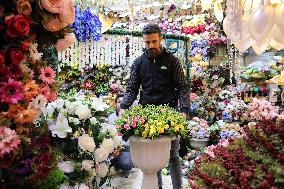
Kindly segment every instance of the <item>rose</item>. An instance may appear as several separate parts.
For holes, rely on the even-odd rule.
[[[68,34],[63,38],[65,39],[59,39],[56,44],[55,46],[57,51],[62,51],[70,47],[76,40],[75,34],[74,33],[70,33]]]
[[[4,52],[0,52],[0,65],[5,63]]]
[[[22,38],[28,36],[28,35],[30,31],[30,20],[27,18],[21,15],[15,15],[17,16],[12,15],[10,16],[5,17],[5,24],[7,25],[7,29],[6,34],[8,38],[13,38],[20,37]]]
[[[84,151],[94,152],[94,151],[96,147],[94,140],[94,139],[87,134],[84,134],[78,138],[78,144],[80,148]]]
[[[31,4],[30,4],[29,0],[19,0],[17,3],[17,9],[18,13],[23,14],[21,15],[29,16],[31,14],[32,10]]]
[[[14,48],[8,48],[10,49],[6,50],[5,55],[6,64],[10,64],[19,65],[25,58],[24,54],[18,49]]]
[[[26,40],[20,45],[20,49],[25,52],[28,52],[29,50],[29,46],[31,42],[32,41]]]
[[[46,9],[48,12],[55,13],[62,13],[65,3],[65,0],[40,0],[39,2],[39,6],[42,8]]]

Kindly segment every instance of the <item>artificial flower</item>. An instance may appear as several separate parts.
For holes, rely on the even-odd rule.
[[[15,131],[13,130],[12,130],[6,126],[1,126],[0,129],[0,158],[1,158],[5,155],[10,153],[15,149],[17,148],[21,141],[20,141],[19,137]]]
[[[0,51],[0,66],[2,63],[2,66],[5,62],[5,58],[4,53],[3,51]]]
[[[58,163],[58,168],[62,171],[66,173],[70,173],[74,172],[74,163],[71,161],[63,161]]]
[[[20,112],[25,110],[25,108],[19,104],[10,104],[9,107],[7,116],[9,117],[7,118],[14,119],[16,115]]]
[[[65,9],[64,4],[65,0],[40,0],[39,2],[39,6],[42,8],[46,9],[48,12],[55,13],[59,13],[63,12],[64,7]]]
[[[20,46],[20,49],[24,52],[28,52],[29,51],[29,47],[31,43],[31,41],[30,40],[26,40],[23,42],[22,43]],[[25,1],[27,0],[23,0]]]
[[[52,120],[51,120],[48,122],[49,130],[51,130],[53,138],[54,137],[56,136],[60,138],[65,138],[67,137],[67,133],[71,133],[72,132],[72,128],[69,126],[67,118],[64,115],[60,114],[59,114],[56,121]]]
[[[28,36],[30,31],[30,20],[22,15],[13,15],[5,17],[5,21],[7,28],[6,32],[6,36],[9,38],[15,38],[19,37],[22,38]]]
[[[71,117],[67,118],[69,119],[69,122],[74,123],[72,124],[79,125],[80,124],[80,120],[77,118]]]
[[[40,69],[41,74],[40,75],[40,79],[47,84],[53,84],[51,83],[55,82],[55,78],[56,74],[54,70],[50,67],[45,67]]]
[[[73,44],[74,44],[75,41],[76,43],[76,37],[74,33],[70,33],[66,35],[65,35],[64,39],[58,39],[58,40],[55,46],[57,51],[63,51],[68,48]]]
[[[94,152],[94,151],[96,147],[93,137],[92,137],[87,134],[84,134],[78,138],[78,145],[83,151]]]
[[[105,138],[102,143],[100,147],[101,148],[102,148],[108,152],[111,153],[114,149],[114,143],[112,139],[107,139]]]
[[[88,107],[87,105],[79,105],[76,110],[75,113],[79,118],[80,120],[84,120],[88,119],[92,117],[91,111]]]
[[[31,4],[30,4],[29,0],[18,0],[17,5],[17,9],[18,13],[19,13],[25,16],[29,16],[31,14],[32,10]]]
[[[94,161],[92,160],[83,160],[82,163],[82,168],[80,169],[88,171],[92,171],[92,169],[94,166]]]
[[[25,56],[22,52],[22,51],[16,48],[8,48],[5,53],[5,62],[8,66],[9,65],[11,64],[18,65],[23,61],[25,60]]]
[[[15,117],[15,122],[18,123],[22,124],[27,123],[32,123],[36,117],[37,113],[37,111],[35,109],[31,108],[24,110],[19,112]]]
[[[37,95],[39,96],[35,96],[37,97],[33,99],[30,104],[31,106],[32,107],[37,110],[39,111],[40,110],[42,111],[45,107],[47,103],[47,99],[41,94]]]
[[[46,30],[50,31],[51,32],[56,32],[62,29],[66,26],[67,26],[67,24],[59,19],[58,16],[60,15],[56,14],[48,14],[46,18],[42,21],[42,23]]]
[[[50,93],[51,95],[50,89],[48,85],[46,85],[40,89],[40,93],[43,94],[46,99],[49,99],[50,97]]]
[[[59,13],[59,19],[65,23],[68,24],[72,24],[74,22],[75,16],[75,8],[74,8],[72,0],[65,0],[64,3],[63,11]]]
[[[31,43],[29,46],[30,58],[33,63],[37,62],[37,61],[41,60],[41,58],[43,54],[44,53],[39,53],[37,49],[38,45],[37,43]]]
[[[104,177],[108,174],[109,168],[106,163],[101,163],[103,164],[100,164],[98,169],[97,174],[102,177]]]
[[[24,88],[25,94],[25,98],[28,102],[29,101],[33,98],[37,96],[39,92],[39,86],[37,85],[35,80],[30,80],[29,82],[25,84]]]
[[[15,80],[9,78],[8,82],[6,84],[5,82],[1,84],[3,86],[1,87],[0,88],[0,92],[1,102],[11,103],[12,104],[16,104],[21,100],[24,98],[24,87],[23,83],[19,81],[15,81]]]
[[[92,97],[92,108],[93,108],[98,111],[104,111],[108,108],[110,107],[105,103],[104,103],[102,98],[98,98],[94,97],[93,99]]]
[[[20,63],[20,68],[22,72],[28,74],[29,77],[32,78],[34,77],[34,73],[32,69],[29,68],[26,64],[22,63]]]
[[[78,105],[79,105],[77,100],[76,102],[65,101],[65,105],[67,110],[69,114],[74,114],[76,110]]]

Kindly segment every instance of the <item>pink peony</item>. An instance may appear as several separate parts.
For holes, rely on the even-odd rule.
[[[41,73],[40,78],[43,82],[47,84],[51,84],[55,82],[56,73],[55,72],[51,67],[43,67],[45,68],[41,68],[40,71]]]
[[[74,33],[70,33],[68,34],[63,38],[65,39],[59,39],[56,44],[55,46],[57,51],[62,51],[70,47],[76,40],[75,34]]]
[[[1,102],[11,103],[12,104],[16,104],[21,100],[24,98],[24,85],[22,82],[13,80],[14,79],[9,78],[7,83],[5,82],[1,83],[2,87],[0,87],[0,92]]]
[[[14,130],[12,130],[6,126],[1,126],[0,129],[0,158],[2,158],[5,154],[9,154],[10,153],[15,149],[17,148],[21,141],[20,141],[19,137]]]

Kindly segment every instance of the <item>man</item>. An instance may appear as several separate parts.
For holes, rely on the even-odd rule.
[[[140,99],[139,103],[143,105],[150,104],[154,105],[169,104],[172,108],[177,108],[179,99],[180,109],[184,116],[186,116],[189,105],[189,101],[188,86],[185,79],[181,64],[179,63],[178,59],[161,47],[162,38],[159,26],[155,24],[148,24],[142,29],[143,37],[146,47],[143,54],[135,60],[131,68],[131,73],[123,100],[120,106],[119,115],[123,114],[124,110],[129,108],[137,97],[141,84],[143,89],[140,92]],[[182,179],[181,164],[178,151],[179,151],[179,139],[172,141],[171,148],[170,159],[169,163],[171,176],[174,189],[182,189]],[[158,171],[159,188],[162,188],[162,180],[161,171]]]

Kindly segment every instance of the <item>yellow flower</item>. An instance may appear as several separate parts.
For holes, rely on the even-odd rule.
[[[165,130],[169,129],[169,125],[167,123],[164,127],[164,129],[167,129]]]
[[[176,132],[178,132],[180,128],[177,124],[174,129],[175,129]]]
[[[145,129],[142,133],[142,137],[145,138],[147,137],[147,131]]]
[[[156,131],[155,127],[151,126],[150,129],[149,136],[153,136],[156,132]]]
[[[164,124],[162,122],[158,122],[157,125],[158,126],[162,126]]]
[[[184,129],[184,125],[180,124],[179,123],[179,127],[182,131]]]
[[[158,127],[157,130],[159,134],[165,133],[164,132],[164,128],[162,127]]]

